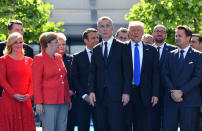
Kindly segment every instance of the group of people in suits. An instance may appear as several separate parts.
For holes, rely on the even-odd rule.
[[[177,131],[179,125],[182,131],[199,131],[199,114],[200,110],[202,89],[201,85],[202,77],[202,58],[200,50],[201,36],[193,35],[191,29],[187,26],[178,26],[175,30],[175,39],[176,47],[165,42],[167,35],[165,26],[161,25],[155,25],[152,35],[154,40],[154,45],[150,45],[142,41],[144,33],[144,23],[137,21],[129,22],[128,29],[120,28],[114,37],[113,34],[114,26],[111,18],[104,16],[98,19],[97,26],[97,30],[93,28],[87,28],[82,35],[86,48],[72,56],[66,55],[66,37],[61,33],[45,33],[41,35],[40,42],[43,52],[35,57],[32,65],[33,73],[33,84],[35,95],[35,103],[37,107],[37,113],[41,115],[43,126],[48,130],[55,128],[59,129],[66,129],[64,122],[67,123],[67,131],[74,131],[74,126],[78,126],[78,131],[89,131],[91,118],[93,118],[94,131]],[[51,78],[56,82],[58,79],[58,86],[61,88],[57,90],[62,92],[58,95],[55,89],[44,92],[41,88],[46,85],[41,85],[40,80],[42,83]],[[22,24],[18,23],[11,23],[12,28],[8,27],[9,32],[15,29],[17,31],[22,30]],[[54,101],[50,96],[41,97],[51,91],[56,92]],[[67,77],[65,77],[65,70],[61,62],[62,58],[67,71]],[[26,51],[27,45],[23,44],[25,50],[25,54],[32,52],[33,58],[33,51]],[[50,71],[49,67],[55,69],[61,66],[57,71]],[[64,119],[59,123],[52,121],[58,121],[58,119]],[[55,62],[48,58],[50,57],[55,58]],[[65,100],[61,100],[61,96],[65,96]],[[101,37],[101,42],[99,42],[99,33]],[[63,110],[72,108],[68,112]],[[59,117],[52,118],[53,114]],[[63,56],[55,55],[56,52]],[[63,103],[69,103],[68,107]],[[62,93],[69,91],[66,95]],[[0,48],[5,44],[0,44]],[[52,103],[57,105],[50,106]],[[61,126],[53,127],[58,124]],[[55,75],[57,77],[48,77]],[[64,82],[66,78],[68,83]],[[66,120],[64,116],[69,117]],[[196,45],[198,39],[199,44]],[[59,80],[57,76],[61,77]],[[60,74],[64,71],[64,74]]]

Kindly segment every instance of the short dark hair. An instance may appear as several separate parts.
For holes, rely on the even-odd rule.
[[[83,41],[84,39],[88,39],[88,33],[93,32],[99,32],[94,28],[88,28],[83,32],[82,39],[83,37]]]
[[[189,27],[185,25],[180,25],[176,27],[176,30],[184,30],[187,37],[188,36],[192,36],[192,29]]]
[[[199,44],[202,43],[202,36],[199,34],[193,34],[192,37],[198,37]]]
[[[128,33],[128,29],[123,27],[120,27],[117,31],[115,35],[115,37],[119,37],[118,36],[120,32],[124,33]]]
[[[8,22],[8,28],[7,26],[8,30],[12,30],[13,28],[14,23],[15,24],[22,25],[23,26],[22,22],[19,20],[13,20]]]

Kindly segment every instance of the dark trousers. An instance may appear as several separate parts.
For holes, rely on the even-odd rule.
[[[74,128],[77,124],[76,111],[77,113],[76,109],[77,111],[77,100],[75,99],[77,99],[75,95],[74,94],[71,98],[72,106],[71,110],[68,112],[68,116],[67,127],[67,131],[74,131]]]
[[[90,121],[92,113],[92,108],[93,110],[92,106],[91,106],[85,101],[81,99],[78,100],[77,109],[77,121],[78,131],[89,131],[90,129]]]
[[[135,87],[133,88],[132,89],[131,99],[132,107],[132,114],[133,130],[136,131],[149,131],[150,121],[150,109],[149,107],[145,107],[143,103],[141,98],[140,87]]]
[[[104,100],[101,102],[97,102],[94,108],[93,114],[94,126],[94,130],[97,131],[124,131],[122,124],[123,124],[123,108],[121,100],[119,101],[121,102],[112,102],[108,95],[108,94],[105,90],[104,96]]]
[[[164,118],[163,122],[164,122],[163,126],[163,131],[177,131],[178,127],[179,124],[180,126],[180,131],[194,131],[195,125],[196,125],[197,117],[197,113],[198,107],[190,107],[174,106],[164,106]]]
[[[200,107],[198,107],[197,117],[196,120],[197,118],[196,127],[195,126],[194,131],[200,131],[202,130],[201,126],[201,118],[202,116],[200,111]],[[200,130],[200,129],[201,129],[201,130]]]
[[[163,131],[162,124],[163,126],[163,105],[162,101],[163,103],[162,97],[160,97],[158,102],[155,106],[151,108],[151,112],[150,125],[150,129],[151,127],[150,131]]]
[[[123,127],[124,131],[132,131],[132,103],[130,102],[125,106],[123,108]]]

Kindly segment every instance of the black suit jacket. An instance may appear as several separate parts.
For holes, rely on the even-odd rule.
[[[89,61],[88,55],[86,49],[78,53],[73,55],[73,58],[71,70],[73,85],[77,93],[80,99],[84,94],[88,94],[88,75],[90,62]]]
[[[163,80],[165,88],[165,105],[173,105],[178,104],[186,106],[199,106],[201,103],[200,92],[200,88],[198,87],[202,78],[202,54],[198,51],[190,47],[186,55],[183,65],[182,69],[179,69],[178,66],[179,54],[179,50],[177,49],[172,51],[166,55],[165,61],[163,66],[162,75]],[[177,103],[176,103],[171,99],[170,94],[170,90],[182,90],[183,92],[183,102]]]
[[[72,60],[72,56],[67,54],[64,54],[63,57],[63,61],[67,70],[67,77],[70,89],[73,90],[72,84],[71,73],[71,68]]]
[[[176,46],[171,45],[167,43],[166,42],[163,48],[163,50],[159,63],[160,68],[159,66],[160,73],[160,75],[163,67],[163,62],[164,64],[166,54],[173,50],[177,48]],[[159,92],[159,98],[162,99],[164,95],[164,84],[162,80],[162,77],[160,77],[160,86],[159,90],[160,94]]]
[[[160,97],[159,96],[159,78],[160,74],[158,68],[159,66],[157,50],[152,46],[144,43],[142,41],[143,47],[143,57],[141,70],[140,83],[141,98],[143,102],[144,105],[148,107],[151,105],[151,100],[152,96]],[[130,67],[132,71],[131,75],[133,78],[133,65],[131,47],[131,43],[130,41],[127,45],[128,47],[128,51],[130,54]],[[132,80],[131,83],[132,85]],[[131,95],[133,95],[132,93]]]
[[[92,54],[90,67],[89,78],[89,92],[94,92],[96,96],[96,102],[98,103],[103,101],[103,97],[106,92],[108,93],[110,103],[111,102],[121,102],[122,98],[122,94],[125,93],[129,94],[130,93],[131,83],[131,69],[129,63],[129,55],[126,49],[126,45],[125,45],[114,39],[113,40],[109,54],[107,59],[107,63],[105,63],[103,55],[102,50],[103,43],[102,42],[97,45],[93,50],[93,54]]]
[[[23,47],[25,51],[25,56],[29,56],[29,57],[33,58],[33,49],[31,47],[24,43],[23,46]],[[6,46],[6,41],[2,41],[4,42],[0,42],[0,57],[3,56],[3,52]],[[0,86],[0,98],[2,93],[2,88]]]

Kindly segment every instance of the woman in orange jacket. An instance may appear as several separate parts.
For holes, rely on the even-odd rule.
[[[43,131],[65,131],[67,126],[65,125],[67,124],[68,108],[70,108],[70,102],[69,87],[67,79],[67,71],[63,62],[62,58],[63,57],[55,52],[58,52],[59,46],[57,38],[57,34],[53,32],[46,32],[41,35],[39,39],[41,47],[42,47],[42,53],[39,54],[34,57],[32,67],[32,75],[34,94],[34,102],[36,105],[36,111],[40,116],[42,123],[42,125]]]

